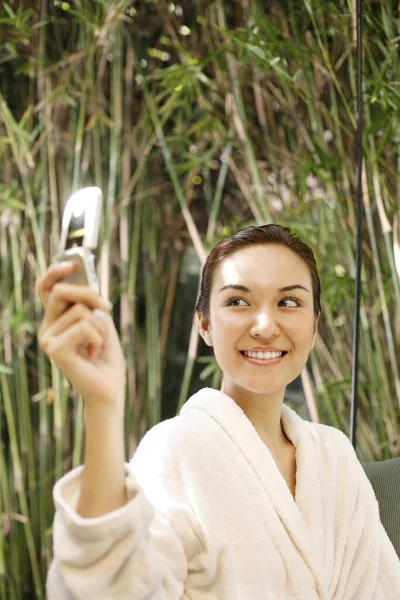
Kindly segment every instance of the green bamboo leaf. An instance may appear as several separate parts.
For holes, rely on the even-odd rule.
[[[393,34],[392,27],[392,21],[389,17],[388,11],[386,9],[384,5],[381,5],[381,12],[382,26],[386,36],[389,40],[391,38]]]
[[[7,13],[12,20],[15,20],[16,18],[16,14],[12,9],[10,5],[5,2],[3,4],[3,8]]]

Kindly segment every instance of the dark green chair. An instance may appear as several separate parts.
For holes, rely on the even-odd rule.
[[[400,558],[400,458],[395,458],[389,460],[377,462],[367,463],[363,465],[365,471],[374,489],[379,504],[381,521],[390,539]]]

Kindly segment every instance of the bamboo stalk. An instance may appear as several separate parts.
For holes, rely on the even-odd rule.
[[[166,297],[162,319],[160,339],[160,346],[161,344],[160,353],[163,373],[165,371],[166,357],[168,337],[173,309],[173,305],[176,293],[177,282],[179,273],[179,269],[181,262],[181,256],[177,254],[173,257],[169,273]]]
[[[232,137],[233,129],[232,126],[228,134],[228,142],[221,156],[221,167],[219,173],[214,196],[212,203],[212,208],[210,214],[207,231],[206,238],[207,243],[210,244],[214,236],[215,232],[216,222],[219,212],[221,200],[229,166],[229,161],[232,151]]]
[[[179,202],[181,210],[194,246],[201,262],[204,263],[206,259],[206,254],[201,241],[198,231],[191,214],[187,207],[185,198],[176,173],[172,160],[171,154],[167,145],[160,121],[157,114],[152,100],[146,86],[144,84],[144,96],[156,132],[168,173],[171,179],[175,194]]]
[[[120,297],[121,315],[121,341],[128,366],[127,373],[127,402],[125,422],[125,446],[128,450],[128,455],[132,456],[134,448],[131,452],[130,443],[130,432],[135,432],[135,425],[134,421],[137,417],[137,403],[135,347],[135,339],[134,334],[136,306],[134,296],[135,286],[132,293],[129,284],[129,258],[130,244],[134,245],[127,209],[121,210],[122,200],[119,205],[120,223],[119,227],[120,249],[120,277],[121,293]],[[123,112],[125,116],[123,120],[122,167],[122,195],[129,185],[132,161],[132,122],[131,99],[133,92],[134,53],[132,47],[128,44],[125,51],[124,89]],[[135,438],[135,447],[138,442]],[[134,413],[132,418],[132,408]]]
[[[8,497],[7,483],[8,473],[5,465],[4,450],[4,446],[2,441],[0,438],[0,479],[1,483],[0,504],[0,513],[2,516],[2,535],[0,535],[0,596],[1,600],[7,600],[7,593],[6,578],[7,572],[5,558],[6,551],[5,534],[6,529],[9,522],[9,516],[10,512],[9,503],[3,502],[3,496]],[[0,419],[0,426],[2,432],[3,430],[3,425],[1,417]]]
[[[18,446],[18,441],[15,420],[13,412],[7,376],[0,373],[1,388],[7,428],[10,439],[10,446],[15,489],[17,493],[21,511],[26,520],[24,529],[25,533],[27,546],[35,588],[36,595],[39,600],[44,599],[44,595],[41,580],[38,560],[37,558],[34,539],[25,490],[23,484],[23,474]]]
[[[161,366],[159,328],[159,315],[158,294],[155,286],[156,278],[156,268],[157,252],[153,227],[152,226],[152,203],[150,199],[144,206],[143,218],[144,260],[145,267],[144,272],[144,281],[147,319],[146,317],[146,341],[148,372],[147,382],[148,394],[148,411],[149,425],[152,426],[158,423],[161,419]]]
[[[250,139],[247,133],[248,125],[241,90],[239,84],[239,79],[235,62],[231,54],[227,52],[226,56],[227,66],[231,83],[234,101],[232,103],[233,119],[238,136],[243,145],[244,150],[252,177],[256,199],[257,199],[257,207],[261,215],[263,222],[268,223],[272,221],[272,217],[264,202],[264,192],[260,174],[256,161],[254,149]],[[217,0],[216,5],[217,17],[221,28],[226,29],[226,21],[224,8],[221,0]]]
[[[369,195],[366,183],[367,179],[365,165],[363,170],[364,192],[364,208],[366,216],[368,230],[373,258],[374,269],[382,310],[382,314],[386,336],[389,355],[389,361],[391,366],[395,387],[395,391],[398,403],[400,408],[400,377],[392,329],[390,321],[385,291],[383,286],[381,265],[378,253],[377,242],[374,229],[372,215],[370,206]]]

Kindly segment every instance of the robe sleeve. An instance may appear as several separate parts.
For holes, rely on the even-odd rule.
[[[341,541],[337,549],[341,556],[338,564],[340,573],[334,596],[335,600],[346,600],[350,598],[360,598],[374,600],[388,600],[392,598],[400,598],[400,561],[394,548],[380,520],[379,507],[373,488],[348,438],[342,433],[345,451],[342,457],[342,470],[347,469],[347,484],[341,492],[341,507],[346,507],[345,512],[349,515],[348,524],[341,532]]]
[[[47,577],[47,600],[87,600],[92,597],[98,600],[177,600],[183,597],[186,578],[189,570],[194,571],[203,567],[205,555],[205,547],[201,528],[186,498],[179,479],[179,471],[166,446],[169,436],[164,435],[168,428],[159,429],[162,435],[158,436],[156,430],[158,425],[145,435],[126,471],[125,483],[128,496],[128,503],[117,510],[97,518],[84,518],[77,514],[75,507],[78,500],[83,467],[79,467],[66,475],[56,483],[53,494],[56,510],[53,529],[54,558]]]

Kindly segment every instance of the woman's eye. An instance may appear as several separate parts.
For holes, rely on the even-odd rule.
[[[244,306],[249,304],[244,300],[240,298],[229,298],[226,303],[227,306],[236,306],[234,307],[240,306]],[[239,303],[241,302],[245,304],[240,305]]]
[[[241,298],[235,297],[233,297],[226,300],[226,306],[240,307],[241,306],[249,306],[248,302],[245,300]],[[297,299],[288,297],[281,300],[280,303],[285,302],[294,303],[292,304],[288,304],[286,305],[288,308],[299,307],[301,306],[301,302]]]
[[[297,307],[301,305],[300,301],[294,298],[285,298],[280,301],[282,302],[291,302],[295,303],[294,306]],[[292,305],[288,307],[293,307],[293,305]]]

